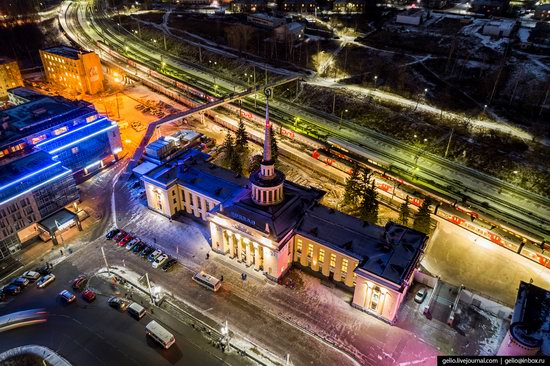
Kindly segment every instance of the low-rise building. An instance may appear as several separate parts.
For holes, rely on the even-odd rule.
[[[267,11],[268,5],[266,0],[234,0],[231,4],[231,8],[232,12],[237,13],[254,13],[258,12],[259,13]]]
[[[296,22],[292,22],[280,26],[274,29],[275,40],[278,42],[288,42],[299,41],[304,39],[304,35],[305,27],[303,24]]]
[[[80,93],[95,94],[104,90],[103,82],[104,78],[101,63],[99,57],[95,52],[82,50],[66,46],[56,46],[40,50],[40,55],[47,80],[51,83],[62,86]]]
[[[520,283],[517,297],[512,316],[510,327],[499,348],[497,355],[504,356],[532,356],[540,354],[550,357],[550,291],[522,281]]]
[[[535,10],[533,18],[539,20],[546,21],[550,21],[550,3],[545,3],[547,4],[542,4],[535,7]]]
[[[8,59],[0,56],[0,99],[5,99],[8,95],[8,90],[12,88],[23,86],[23,80],[18,66],[17,61]]]
[[[363,13],[365,5],[365,0],[335,0],[333,3],[333,11],[339,13],[343,13],[347,14],[354,13]]]
[[[517,22],[514,20],[502,19],[497,20],[493,20],[484,25],[482,29],[482,34],[497,37],[511,37],[517,27]]]
[[[471,11],[475,13],[482,14],[488,16],[492,16],[503,15],[507,12],[509,5],[509,0],[473,0],[471,4]]]
[[[30,102],[36,99],[40,99],[40,98],[44,97],[44,94],[28,88],[22,87],[16,87],[8,90],[8,101],[13,105],[18,105]]]
[[[208,163],[204,154],[195,151],[191,156],[164,164],[141,178],[144,183],[149,208],[169,217],[183,211],[209,221],[212,250],[233,259],[243,266],[250,267],[274,281],[280,280],[293,265],[315,272],[319,275],[332,280],[353,292],[353,306],[391,323],[395,322],[397,312],[409,288],[428,238],[424,234],[394,223],[379,227],[318,204],[325,192],[309,187],[301,186],[285,180],[284,174],[276,169],[271,153],[270,122],[266,119],[263,160],[259,169],[253,172],[248,179],[236,175],[232,172]]]
[[[413,25],[417,26],[421,24],[425,21],[426,17],[426,12],[420,9],[409,9],[409,10],[399,13],[396,18],[396,23],[402,24]]]
[[[316,0],[281,0],[279,4],[279,9],[284,12],[307,13],[314,13],[317,6]]]
[[[266,28],[273,29],[280,26],[285,23],[285,19],[283,18],[271,16],[267,14],[261,13],[256,14],[252,14],[247,16],[247,21],[252,24],[262,27]]]

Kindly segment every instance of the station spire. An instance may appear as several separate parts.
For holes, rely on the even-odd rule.
[[[272,158],[271,134],[271,129],[269,115],[269,98],[271,95],[271,90],[267,88],[263,91],[266,97],[266,112],[264,138],[264,143],[263,162],[266,163],[271,162]]]

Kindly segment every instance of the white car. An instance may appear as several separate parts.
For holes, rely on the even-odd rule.
[[[34,282],[40,278],[40,274],[38,272],[32,271],[25,271],[27,272],[23,273],[22,277],[26,278],[32,282]]]
[[[55,275],[51,274],[49,274],[41,278],[36,282],[36,286],[39,288],[43,288],[47,286],[52,282],[55,280]]]
[[[162,254],[156,258],[152,264],[153,269],[154,268],[157,268],[163,265],[168,259],[169,258],[168,255],[164,254]]]
[[[156,249],[148,256],[147,260],[152,263],[153,262],[161,255],[162,255],[162,251]]]

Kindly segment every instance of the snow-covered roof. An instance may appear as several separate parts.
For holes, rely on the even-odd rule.
[[[317,205],[308,210],[296,233],[357,259],[359,263],[356,273],[364,276],[370,274],[383,278],[397,285],[397,287],[401,286],[411,269],[415,267],[427,239],[426,235],[398,224],[391,222],[384,227],[377,226],[321,205]]]
[[[139,177],[144,175],[148,173],[154,169],[157,168],[157,165],[151,162],[144,162],[133,169],[132,172],[138,176]]]

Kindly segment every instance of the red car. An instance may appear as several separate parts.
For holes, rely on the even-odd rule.
[[[73,280],[72,284],[72,288],[75,290],[82,290],[86,284],[88,280],[86,276],[85,275],[81,275],[77,277],[77,278]]]
[[[87,289],[81,293],[82,298],[88,302],[92,302],[94,301],[96,297],[96,293],[92,290],[91,289]]]
[[[126,245],[129,241],[133,239],[133,237],[132,236],[128,234],[123,239],[118,242],[118,246],[122,247]]]
[[[121,230],[118,234],[114,236],[113,240],[116,244],[117,243],[124,238],[127,234],[125,231]]]

